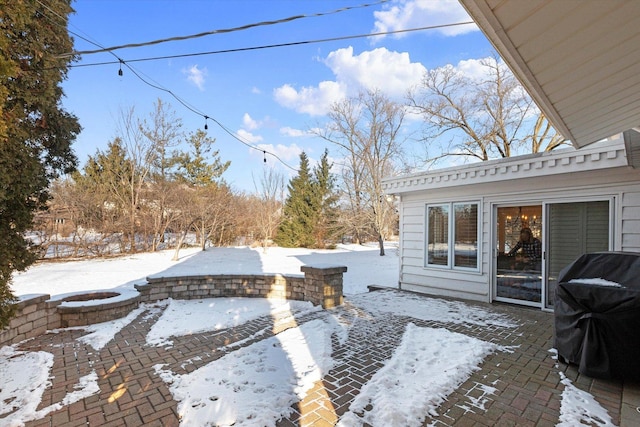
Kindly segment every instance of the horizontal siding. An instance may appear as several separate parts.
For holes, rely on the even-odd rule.
[[[640,218],[636,219],[631,219],[623,220],[623,226],[622,231],[623,235],[626,234],[635,234],[640,233]]]
[[[489,286],[486,280],[481,277],[475,277],[476,281],[468,280],[461,280],[452,276],[438,277],[433,275],[427,274],[432,272],[419,271],[414,272],[406,272],[402,274],[401,285],[403,289],[437,295],[442,295],[481,301],[489,301]],[[474,278],[470,274],[467,279]],[[481,281],[476,280],[481,279]]]
[[[418,233],[422,234],[424,231],[424,225],[422,224],[408,224],[404,223],[403,226],[403,232],[406,233]]]
[[[424,204],[412,204],[412,205],[404,207],[403,212],[404,216],[407,217],[413,216],[418,217],[424,219],[424,215],[425,213],[424,208]]]
[[[640,251],[640,191],[628,191],[623,194],[622,201],[622,210],[621,214],[622,218],[622,230],[621,249],[624,251],[629,251],[636,252]]]
[[[421,252],[424,248],[424,243],[422,239],[418,240],[412,240],[404,239],[403,242],[403,248],[406,249],[414,249],[421,250]]]
[[[622,241],[622,250],[629,252],[640,252],[640,234],[624,234]]]
[[[405,247],[403,249],[403,260],[405,260],[408,262],[411,260],[420,260],[419,264],[415,264],[415,262],[412,264],[417,265],[422,265],[423,256],[424,252],[422,249],[412,249]]]
[[[623,206],[640,206],[640,192],[634,191],[630,191],[624,193],[622,201]]]
[[[425,228],[425,206],[424,202],[408,202],[403,204],[401,212],[402,216],[401,220],[402,222],[401,234],[402,238],[401,265],[403,270],[409,267],[413,267],[422,268],[424,264],[424,250]]]
[[[623,206],[622,211],[622,217],[623,221],[629,219],[636,219],[640,218],[640,206]]]

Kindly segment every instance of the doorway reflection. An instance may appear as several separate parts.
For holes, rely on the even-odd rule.
[[[538,304],[542,302],[542,244],[541,240],[542,232],[542,205],[529,205],[527,206],[499,207],[497,213],[497,240],[496,297],[502,299],[515,300]]]

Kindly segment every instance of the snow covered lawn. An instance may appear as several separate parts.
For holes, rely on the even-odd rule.
[[[349,269],[344,275],[344,291],[346,295],[367,292],[367,285],[379,285],[397,287],[399,263],[396,248],[392,245],[386,248],[386,255],[380,258],[377,246],[341,245],[336,250],[291,249],[274,247],[265,252],[259,248],[237,247],[217,247],[202,251],[198,248],[181,249],[179,262],[170,261],[174,251],[164,251],[152,253],[142,253],[117,258],[44,263],[37,264],[25,272],[14,275],[12,290],[17,295],[47,293],[53,296],[89,290],[132,290],[135,283],[145,283],[148,276],[175,276],[217,274],[252,274],[273,273],[301,275],[300,267],[304,265],[325,264],[346,265]]]

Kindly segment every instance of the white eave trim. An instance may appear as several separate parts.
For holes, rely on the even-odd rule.
[[[437,170],[432,172],[416,173],[383,180],[383,189],[386,194],[397,194],[476,184],[563,174],[567,173],[623,167],[629,167],[626,155],[625,144],[619,140],[608,142],[599,143],[578,150],[568,149],[476,163],[468,165]]]

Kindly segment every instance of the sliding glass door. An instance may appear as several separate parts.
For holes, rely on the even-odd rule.
[[[562,269],[584,253],[606,251],[611,249],[610,228],[610,201],[596,201],[547,204],[547,213],[548,236],[547,243],[547,278],[546,306],[553,307],[558,275]]]
[[[496,221],[494,277],[493,277],[495,300],[545,308],[553,308],[559,272],[584,253],[612,250],[612,200],[595,200],[554,203],[502,206],[495,207],[494,213]]]

